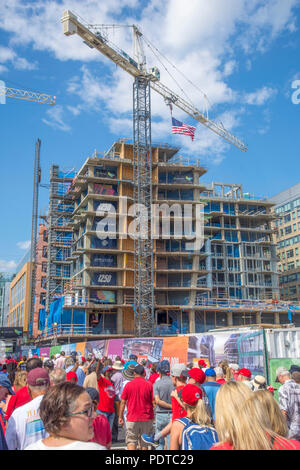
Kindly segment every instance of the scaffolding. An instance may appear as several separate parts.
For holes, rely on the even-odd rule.
[[[151,134],[151,115],[150,92],[150,79],[140,76],[135,78],[133,89],[133,134],[134,138],[133,149],[134,204],[139,212],[139,216],[141,223],[138,234],[134,237],[134,294],[135,334],[139,337],[149,337],[153,336],[154,319],[154,293],[153,282],[154,278],[153,261],[153,241],[151,236],[152,178],[152,157]]]
[[[72,228],[70,224],[74,206],[73,197],[69,191],[72,181],[76,174],[74,170],[60,171],[58,165],[52,165],[50,175],[49,213],[48,216],[48,249],[46,307],[46,311],[49,312],[51,302],[58,297],[63,295],[65,290],[65,284],[69,281],[71,266],[69,258],[74,237]]]

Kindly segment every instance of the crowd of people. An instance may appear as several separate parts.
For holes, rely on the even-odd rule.
[[[22,357],[18,361],[8,356],[0,366],[0,450],[110,450],[113,442],[117,442],[120,427],[124,427],[127,450],[140,450],[281,450],[300,450],[300,367],[294,364],[288,369],[280,366],[276,371],[276,381],[278,385],[278,401],[274,396],[275,389],[268,385],[265,377],[260,375],[253,376],[250,370],[222,360],[214,369],[203,360],[190,364],[176,364],[171,367],[168,359],[155,364],[134,355],[125,360],[117,356],[114,361],[106,357],[100,358],[90,354],[85,358],[74,353],[69,356],[62,352],[50,358]]]

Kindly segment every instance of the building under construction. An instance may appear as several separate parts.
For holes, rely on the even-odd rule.
[[[256,324],[289,324],[289,307],[279,302],[278,276],[276,269],[276,249],[272,237],[272,203],[263,198],[256,198],[242,191],[242,186],[217,183],[208,186],[200,181],[206,170],[199,162],[178,155],[178,148],[160,144],[152,147],[152,204],[179,208],[179,213],[169,212],[169,237],[163,233],[164,216],[157,216],[157,229],[153,237],[153,332],[155,336],[175,334],[198,333],[221,327]],[[135,307],[135,239],[129,235],[136,222],[135,215],[131,208],[134,203],[134,175],[133,146],[131,142],[124,140],[116,143],[103,155],[96,152],[86,160],[76,176],[62,172],[56,166],[51,169],[49,222],[48,275],[46,302],[48,317],[42,338],[56,337],[83,338],[137,336],[138,313]],[[203,245],[198,249],[191,249],[187,238],[178,236],[176,229],[177,218],[182,216],[186,205],[192,208],[189,217],[193,234],[197,227],[195,212],[199,204],[203,204],[205,219]],[[293,321],[299,323],[297,314]]]

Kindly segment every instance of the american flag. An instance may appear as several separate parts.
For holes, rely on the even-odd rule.
[[[190,136],[193,141],[194,139],[194,137],[196,128],[192,126],[190,126],[177,120],[172,117],[172,134],[175,134],[186,135]]]

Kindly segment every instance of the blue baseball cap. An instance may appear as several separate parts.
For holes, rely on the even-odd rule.
[[[3,373],[0,373],[0,386],[4,387],[8,389],[10,395],[15,395],[14,391],[12,390],[12,386],[10,381],[8,377]]]
[[[216,373],[214,369],[213,368],[209,368],[205,370],[205,374],[207,377],[211,377],[216,376]]]
[[[170,364],[168,360],[164,360],[160,362],[157,367],[157,371],[165,374],[170,373]]]

